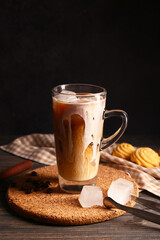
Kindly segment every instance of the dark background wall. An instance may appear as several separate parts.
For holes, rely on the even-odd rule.
[[[100,85],[106,88],[108,92],[107,108],[110,109],[116,108],[123,109],[128,112],[129,117],[128,134],[151,133],[156,134],[160,133],[160,60],[160,39],[158,38],[160,29],[159,20],[160,10],[157,3],[152,1],[118,1],[92,0],[88,1],[78,0],[70,0],[44,1],[34,0],[30,1],[7,0],[0,3],[0,76],[0,134],[26,134],[36,132],[46,133],[53,131],[52,118],[51,88],[57,84],[68,83],[91,83]],[[116,126],[116,121],[114,121],[112,127]],[[110,120],[108,128],[110,127]]]

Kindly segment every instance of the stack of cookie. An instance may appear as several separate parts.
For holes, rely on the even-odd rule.
[[[152,149],[148,147],[144,147],[136,148],[130,144],[128,143],[121,143],[113,150],[112,155],[125,159],[126,159],[138,164],[139,165],[147,168],[151,168],[160,166],[160,156]]]

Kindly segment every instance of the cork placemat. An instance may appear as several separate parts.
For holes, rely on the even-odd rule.
[[[79,194],[70,194],[62,192],[58,185],[57,168],[56,166],[47,166],[25,173],[27,174],[22,175],[15,180],[8,189],[7,195],[7,199],[10,206],[14,211],[23,216],[27,218],[38,222],[56,225],[79,225],[95,223],[104,221],[112,219],[121,215],[125,212],[116,208],[108,209],[100,206],[96,206],[89,208],[82,208],[78,200]],[[138,196],[138,189],[136,183],[125,173],[115,169],[102,165],[100,165],[99,169],[97,185],[102,189],[104,197],[105,197],[108,189],[112,181],[120,178],[124,178],[133,182],[134,184],[134,194]],[[128,205],[133,207],[135,203],[132,200]]]

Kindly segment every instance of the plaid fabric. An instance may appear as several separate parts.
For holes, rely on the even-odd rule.
[[[41,163],[48,165],[56,165],[55,143],[54,134],[32,134],[30,135],[24,136],[16,139],[12,142],[6,145],[1,146],[0,148],[8,152],[26,159],[29,159]],[[101,151],[101,156],[100,161],[114,168],[124,171],[130,175],[135,181],[138,185],[140,189],[148,191],[160,197],[160,167],[152,168],[146,168],[124,159],[117,157],[111,155],[112,151],[118,144],[114,144],[105,150]]]

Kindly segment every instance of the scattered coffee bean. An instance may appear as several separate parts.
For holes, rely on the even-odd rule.
[[[46,193],[51,194],[49,193],[53,193],[55,191],[51,188],[47,188],[45,192]]]
[[[48,188],[51,183],[48,181],[47,181],[43,183],[43,187],[46,188]]]
[[[37,176],[38,175],[36,171],[33,171],[29,174],[32,176]]]
[[[30,178],[26,178],[25,182],[26,181],[28,183],[32,182],[32,179]]]
[[[37,176],[38,175],[36,171],[33,171],[29,174],[32,176]]]
[[[28,188],[25,190],[25,194],[29,194],[33,192],[35,190],[32,188]]]
[[[43,189],[39,186],[36,186],[33,188],[35,192],[41,191]]]
[[[36,180],[32,180],[31,183],[36,186],[39,186],[40,185],[40,181]]]
[[[25,182],[29,184],[23,186],[18,190],[23,191],[27,194],[31,194],[29,193],[41,191],[45,189],[48,189],[51,184],[51,182],[49,181],[33,180],[31,179],[33,178],[26,178]],[[51,192],[51,190],[48,191]]]

